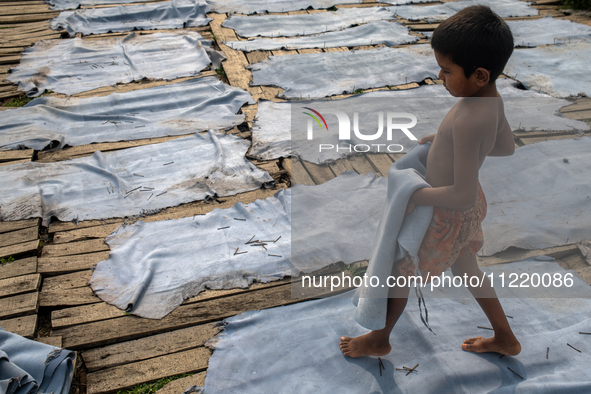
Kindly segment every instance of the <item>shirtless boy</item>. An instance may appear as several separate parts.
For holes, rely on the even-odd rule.
[[[431,42],[440,71],[439,77],[451,95],[462,98],[444,118],[436,134],[422,138],[419,143],[432,142],[427,161],[426,181],[433,187],[418,189],[411,197],[406,212],[410,213],[416,205],[434,205],[434,215],[419,251],[419,269],[424,279],[429,271],[431,278],[451,267],[453,275],[483,276],[475,257],[483,242],[481,222],[486,214],[486,203],[478,179],[479,170],[486,156],[507,156],[513,154],[515,146],[512,132],[504,114],[503,102],[496,88],[495,82],[513,51],[513,38],[510,30],[503,20],[485,6],[473,6],[464,9],[442,23],[434,32]],[[496,294],[485,276],[486,280],[481,288],[469,288],[489,320],[494,330],[493,338],[474,337],[463,341],[462,350],[480,353],[493,352],[516,356],[522,348],[512,331]],[[389,336],[407,303],[409,288],[393,287],[390,291],[385,328],[355,338],[341,337],[340,348],[345,356],[354,357],[387,355],[391,350]],[[408,257],[395,263],[393,275],[414,275],[414,266]]]

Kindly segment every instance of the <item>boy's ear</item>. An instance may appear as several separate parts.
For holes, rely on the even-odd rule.
[[[484,86],[488,84],[490,80],[490,71],[484,68],[480,67],[473,72],[472,77],[474,78],[474,82],[480,87]]]

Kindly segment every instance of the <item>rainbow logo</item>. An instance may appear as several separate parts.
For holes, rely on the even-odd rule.
[[[328,127],[326,122],[323,116],[317,111],[313,109],[308,107],[303,107],[306,109],[312,112],[318,116],[321,119],[325,126],[327,131],[328,131]],[[319,119],[315,116],[314,115],[307,112],[302,112],[305,114],[313,118],[319,125],[321,129],[322,131],[323,129],[322,124],[321,124]]]

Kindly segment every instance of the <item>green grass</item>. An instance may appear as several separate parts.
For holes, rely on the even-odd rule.
[[[225,76],[225,72],[223,68],[223,67],[220,66],[220,67],[215,70],[217,75],[221,77],[224,77]]]
[[[328,7],[327,11],[333,11],[333,12],[338,10],[336,6],[333,6],[329,8]]]
[[[0,26],[0,29],[5,29],[12,28],[15,26]]]
[[[353,94],[359,94],[363,93],[363,89],[358,89],[354,91]]]
[[[561,8],[566,9],[590,10],[591,10],[591,0],[562,0],[561,3]]]
[[[0,265],[3,265],[7,263],[15,261],[15,258],[12,256],[11,256],[7,258],[0,258]]]
[[[13,98],[4,104],[3,107],[22,107],[34,99],[26,96],[19,96],[21,97],[17,97]]]
[[[126,391],[118,391],[117,394],[152,394],[154,393],[168,383],[181,378],[192,376],[192,374],[188,374],[184,374],[160,379],[151,383],[147,383],[136,386]]]
[[[367,270],[367,266],[365,267],[355,267],[354,264],[351,264],[346,267],[346,268],[349,272],[350,271],[353,276],[354,277],[358,276],[362,277],[366,272]]]
[[[23,96],[16,97],[11,99],[2,105],[4,107],[22,107],[35,99],[33,98],[28,97],[25,95],[21,95]],[[46,90],[44,93],[39,96],[40,97],[41,97],[54,93],[54,92],[50,90]]]

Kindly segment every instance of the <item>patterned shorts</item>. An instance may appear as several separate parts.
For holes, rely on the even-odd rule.
[[[477,254],[484,242],[481,224],[486,215],[487,207],[485,196],[479,183],[477,200],[471,208],[465,211],[454,211],[449,209],[434,207],[433,217],[418,252],[419,260],[419,270],[425,279],[428,272],[430,277],[437,276],[453,265],[458,257],[464,257]],[[400,274],[407,276],[414,275],[415,269],[412,258],[406,257],[398,266]]]

